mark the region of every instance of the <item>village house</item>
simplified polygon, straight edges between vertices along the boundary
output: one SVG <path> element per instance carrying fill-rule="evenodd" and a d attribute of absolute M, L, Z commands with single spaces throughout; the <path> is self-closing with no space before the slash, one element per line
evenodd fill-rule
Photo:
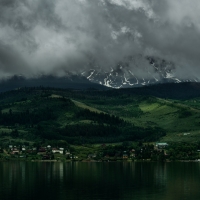
<path fill-rule="evenodd" d="M 135 149 L 132 149 L 130 152 L 130 158 L 134 158 L 135 156 Z"/>
<path fill-rule="evenodd" d="M 125 150 L 123 153 L 123 159 L 128 159 L 128 155 Z"/>
<path fill-rule="evenodd" d="M 32 154 L 36 154 L 37 152 L 37 148 L 33 147 L 34 148 L 30 147 L 28 148 L 26 148 L 26 153 Z"/>
<path fill-rule="evenodd" d="M 38 154 L 45 154 L 47 150 L 46 147 L 40 147 L 38 150 Z"/>
<path fill-rule="evenodd" d="M 22 146 L 22 152 L 25 152 L 26 151 L 26 147 L 24 146 Z"/>
<path fill-rule="evenodd" d="M 89 154 L 88 157 L 89 159 L 93 159 L 96 158 L 96 154 Z"/>
<path fill-rule="evenodd" d="M 20 152 L 19 148 L 16 147 L 18 146 L 9 145 L 9 151 L 11 155 L 18 155 Z"/>
<path fill-rule="evenodd" d="M 156 143 L 155 147 L 156 145 L 156 148 L 160 149 L 164 149 L 169 145 L 166 143 Z"/>
<path fill-rule="evenodd" d="M 56 154 L 55 153 L 63 154 L 64 152 L 64 148 L 58 148 L 60 149 L 56 148 L 52 148 L 52 153 Z"/>
<path fill-rule="evenodd" d="M 15 148 L 9 153 L 13 155 L 17 155 L 21 152 L 17 149 Z"/>

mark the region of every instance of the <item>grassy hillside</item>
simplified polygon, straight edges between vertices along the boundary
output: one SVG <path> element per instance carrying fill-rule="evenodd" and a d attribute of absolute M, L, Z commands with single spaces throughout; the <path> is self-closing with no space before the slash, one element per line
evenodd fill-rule
<path fill-rule="evenodd" d="M 144 141 L 148 142 L 159 141 L 200 141 L 200 98 L 190 98 L 182 100 L 172 99 L 164 99 L 157 97 L 145 95 L 115 91 L 109 91 L 85 90 L 85 91 L 57 89 L 43 88 L 25 88 L 0 94 L 0 143 L 10 143 L 11 141 L 20 142 L 43 142 L 47 140 L 56 141 L 64 141 L 73 144 L 100 143 L 111 142 L 136 141 Z"/>
<path fill-rule="evenodd" d="M 103 97 L 99 98 L 98 96 L 89 98 L 91 97 L 84 98 L 84 101 L 87 105 L 120 117 L 138 126 L 143 127 L 159 127 L 163 128 L 167 132 L 167 136 L 160 140 L 171 141 L 175 140 L 178 141 L 194 141 L 200 138 L 200 99 L 197 98 L 188 100 L 168 100 L 150 96 L 144 96 L 134 95 L 132 96 L 118 96 L 107 98 L 109 97 Z"/>

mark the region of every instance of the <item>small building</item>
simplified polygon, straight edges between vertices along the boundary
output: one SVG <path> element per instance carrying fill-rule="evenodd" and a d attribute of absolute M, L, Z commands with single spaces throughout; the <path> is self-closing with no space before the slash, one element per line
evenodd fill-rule
<path fill-rule="evenodd" d="M 128 155 L 127 154 L 123 154 L 123 159 L 128 159 Z"/>
<path fill-rule="evenodd" d="M 22 146 L 22 151 L 25 152 L 26 151 L 26 147 L 24 146 Z"/>
<path fill-rule="evenodd" d="M 169 145 L 166 143 L 156 143 L 156 147 L 159 149 L 163 149 L 167 147 Z"/>
<path fill-rule="evenodd" d="M 124 151 L 123 154 L 123 159 L 128 159 L 128 155 L 126 151 Z"/>
<path fill-rule="evenodd" d="M 130 152 L 130 157 L 133 158 L 135 157 L 135 149 L 132 149 Z"/>
<path fill-rule="evenodd" d="M 55 153 L 63 154 L 63 150 L 60 149 L 62 148 L 56 149 L 58 148 L 53 148 L 52 151 L 52 153 L 56 154 Z"/>
<path fill-rule="evenodd" d="M 96 154 L 89 154 L 88 157 L 89 159 L 93 159 L 96 158 Z"/>
<path fill-rule="evenodd" d="M 20 153 L 19 150 L 13 150 L 13 152 L 12 150 L 10 154 L 14 155 L 18 155 Z"/>
<path fill-rule="evenodd" d="M 38 154 L 45 154 L 46 152 L 46 148 L 44 147 L 40 147 L 38 150 Z"/>
<path fill-rule="evenodd" d="M 65 155 L 70 155 L 70 152 L 66 150 Z"/>

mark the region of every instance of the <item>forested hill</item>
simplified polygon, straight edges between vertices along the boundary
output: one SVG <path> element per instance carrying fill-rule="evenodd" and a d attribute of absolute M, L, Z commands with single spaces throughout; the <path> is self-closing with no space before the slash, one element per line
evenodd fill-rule
<path fill-rule="evenodd" d="M 196 141 L 200 139 L 199 125 L 200 123 L 200 98 L 198 97 L 198 84 L 181 84 L 188 89 L 184 89 L 178 84 L 167 84 L 147 87 L 118 90 L 101 91 L 97 90 L 83 90 L 61 89 L 38 87 L 26 88 L 0 93 L 0 143 L 8 143 L 12 140 L 17 141 L 28 141 L 63 140 L 71 144 L 99 143 L 114 142 L 131 141 L 154 142 L 159 140 L 164 141 L 185 140 Z M 168 93 L 171 98 L 176 96 L 178 99 L 159 98 Z M 170 85 L 175 87 L 170 91 Z M 174 89 L 176 86 L 181 88 Z M 159 89 L 154 91 L 155 87 Z M 187 95 L 183 95 L 184 91 Z"/>
<path fill-rule="evenodd" d="M 154 141 L 165 135 L 165 130 L 157 126 L 149 127 L 140 127 L 135 125 L 122 117 L 98 110 L 87 106 L 79 101 L 74 101 L 70 96 L 71 91 L 46 89 L 44 88 L 25 88 L 23 89 L 8 92 L 0 94 L 0 132 L 1 138 L 0 142 L 9 143 L 11 139 L 18 141 L 19 140 L 31 140 L 35 141 L 52 140 L 64 140 L 71 144 L 97 143 L 131 141 Z"/>

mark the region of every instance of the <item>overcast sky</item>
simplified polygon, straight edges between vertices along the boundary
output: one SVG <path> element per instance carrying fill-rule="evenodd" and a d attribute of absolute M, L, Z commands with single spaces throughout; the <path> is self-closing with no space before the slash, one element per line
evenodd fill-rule
<path fill-rule="evenodd" d="M 147 56 L 152 56 L 168 60 L 174 62 L 177 67 L 176 73 L 180 74 L 184 77 L 195 74 L 196 76 L 200 75 L 200 0 L 0 0 L 0 77 L 3 77 L 16 74 L 22 74 L 28 77 L 35 76 L 42 74 L 49 74 L 64 75 L 67 71 L 74 72 L 81 72 L 89 68 L 100 67 L 108 71 L 116 66 L 120 61 L 124 61 L 128 56 L 134 56 L 139 60 L 137 66 L 131 63 L 131 69 L 142 72 L 143 68 L 148 64 L 144 57 Z"/>

